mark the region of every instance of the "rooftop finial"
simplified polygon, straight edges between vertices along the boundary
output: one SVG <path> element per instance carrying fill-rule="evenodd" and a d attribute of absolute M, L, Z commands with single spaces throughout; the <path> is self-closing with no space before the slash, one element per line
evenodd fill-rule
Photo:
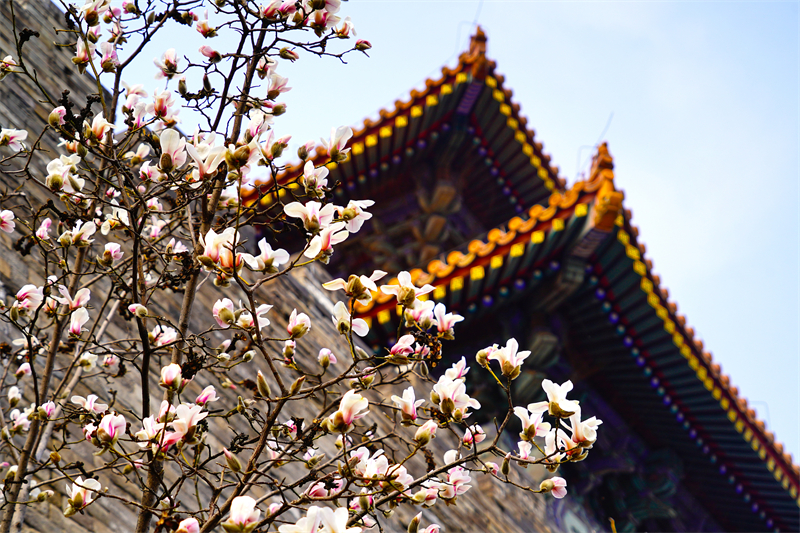
<path fill-rule="evenodd" d="M 488 72 L 488 62 L 486 58 L 486 45 L 487 39 L 486 35 L 480 26 L 477 26 L 475 34 L 471 36 L 469 49 L 467 53 L 462 56 L 462 60 L 467 64 L 472 64 L 472 74 L 473 78 L 482 80 Z"/>

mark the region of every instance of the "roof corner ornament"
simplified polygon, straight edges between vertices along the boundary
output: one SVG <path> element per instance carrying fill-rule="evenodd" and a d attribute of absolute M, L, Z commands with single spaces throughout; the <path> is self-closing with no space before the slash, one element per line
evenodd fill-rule
<path fill-rule="evenodd" d="M 601 181 L 593 207 L 593 227 L 601 231 L 611 232 L 618 216 L 622 211 L 622 202 L 624 198 L 624 192 L 616 190 L 614 184 L 613 159 L 608 150 L 607 142 L 603 142 L 599 147 L 593 162 L 589 181 Z"/>
<path fill-rule="evenodd" d="M 481 27 L 477 26 L 475 34 L 471 36 L 469 49 L 467 53 L 462 56 L 462 61 L 467 64 L 472 64 L 471 73 L 474 80 L 483 80 L 487 76 L 489 69 L 489 62 L 486 57 L 486 48 L 487 38 L 485 33 Z"/>

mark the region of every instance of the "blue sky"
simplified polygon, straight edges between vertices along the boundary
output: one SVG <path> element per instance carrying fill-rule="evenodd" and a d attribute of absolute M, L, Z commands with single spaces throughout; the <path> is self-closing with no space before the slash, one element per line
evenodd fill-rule
<path fill-rule="evenodd" d="M 603 130 L 616 164 L 616 184 L 626 192 L 626 203 L 664 286 L 721 367 L 796 459 L 800 450 L 799 240 L 798 138 L 798 4 L 787 2 L 564 2 L 353 0 L 343 4 L 342 15 L 351 15 L 360 37 L 372 41 L 371 58 L 353 55 L 344 66 L 334 60 L 303 56 L 295 65 L 280 65 L 278 72 L 290 78 L 289 112 L 277 121 L 277 134 L 291 134 L 298 143 L 326 135 L 332 126 L 354 124 L 407 95 L 465 49 L 476 16 L 489 37 L 488 50 L 540 140 L 571 184 L 586 165 L 578 165 L 580 148 L 596 144 Z M 186 51 L 174 44 L 190 42 L 174 35 L 162 47 L 176 46 L 181 54 L 195 53 L 199 42 Z M 154 71 L 148 56 L 135 76 L 150 80 Z M 583 149 L 581 161 L 586 162 L 591 150 Z M 224 36 L 211 44 L 221 49 Z M 183 128 L 191 130 L 187 115 Z"/>

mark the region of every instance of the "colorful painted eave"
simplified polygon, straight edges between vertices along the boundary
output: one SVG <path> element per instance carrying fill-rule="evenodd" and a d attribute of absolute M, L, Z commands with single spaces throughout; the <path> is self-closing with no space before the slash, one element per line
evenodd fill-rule
<path fill-rule="evenodd" d="M 419 286 L 428 283 L 435 287 L 432 297 L 437 301 L 444 301 L 448 294 L 463 290 L 477 281 L 500 276 L 513 279 L 514 274 L 505 269 L 514 258 L 525 255 L 529 247 L 542 243 L 564 229 L 569 222 L 579 219 L 585 224 L 608 231 L 611 238 L 624 248 L 624 252 L 631 262 L 630 268 L 640 280 L 638 284 L 655 316 L 662 324 L 663 329 L 705 390 L 709 392 L 726 414 L 727 420 L 741 437 L 766 465 L 782 488 L 800 505 L 800 469 L 755 413 L 721 369 L 682 315 L 678 314 L 677 304 L 669 301 L 669 291 L 662 287 L 659 276 L 653 273 L 652 261 L 644 258 L 645 246 L 638 242 L 639 229 L 631 224 L 631 212 L 622 208 L 622 193 L 613 188 L 613 164 L 597 165 L 604 158 L 611 160 L 604 145 L 600 150 L 590 178 L 576 183 L 568 191 L 551 193 L 548 207 L 537 205 L 529 210 L 527 220 L 515 216 L 506 225 L 506 229 L 496 228 L 490 231 L 484 240 L 475 240 L 469 243 L 466 252 L 452 251 L 444 259 L 430 262 L 425 269 L 416 269 L 411 272 L 412 281 Z M 377 292 L 368 305 L 357 307 L 359 315 L 370 323 L 397 323 L 399 311 L 392 297 Z M 483 283 L 487 290 L 496 290 L 496 284 Z"/>
<path fill-rule="evenodd" d="M 521 115 L 519 105 L 512 102 L 513 91 L 503 86 L 505 77 L 495 72 L 496 63 L 485 57 L 485 36 L 479 28 L 467 53 L 462 53 L 455 68 L 443 67 L 440 78 L 426 80 L 424 89 L 411 91 L 408 101 L 396 101 L 393 108 L 380 110 L 378 120 L 365 119 L 362 126 L 356 129 L 348 145 L 351 149 L 348 159 L 338 164 L 330 162 L 322 147 L 318 146 L 311 160 L 317 166 L 325 164 L 331 171 L 331 177 L 342 179 L 347 191 L 365 183 L 381 170 L 385 170 L 419 148 L 421 139 L 437 136 L 442 128 L 449 129 L 456 115 L 468 116 L 480 102 L 493 102 L 491 113 L 503 117 L 502 121 L 494 120 L 487 124 L 468 124 L 480 151 L 485 151 L 487 164 L 491 169 L 492 178 L 503 184 L 499 189 L 512 199 L 525 196 L 525 192 L 516 189 L 526 189 L 537 184 L 515 182 L 510 176 L 532 175 L 548 191 L 564 192 L 565 181 L 558 177 L 558 167 L 550 166 L 550 157 L 543 152 L 542 144 L 536 141 L 534 131 L 527 128 L 527 119 Z M 273 185 L 271 181 L 256 183 L 254 188 L 243 191 L 244 202 L 251 206 L 258 197 L 265 206 L 275 200 L 270 190 Z M 302 173 L 302 164 L 288 166 L 278 177 L 278 184 L 291 188 L 297 187 L 297 179 Z M 521 201 L 519 210 L 523 211 L 532 205 Z M 520 172 L 524 165 L 529 165 L 530 171 Z M 502 150 L 492 148 L 495 144 L 503 146 Z"/>

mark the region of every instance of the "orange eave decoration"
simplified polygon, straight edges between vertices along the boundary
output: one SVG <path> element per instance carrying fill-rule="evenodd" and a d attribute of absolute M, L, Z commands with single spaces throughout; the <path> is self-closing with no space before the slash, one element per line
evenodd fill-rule
<path fill-rule="evenodd" d="M 404 125 L 412 114 L 421 113 L 425 107 L 435 103 L 444 91 L 452 91 L 452 85 L 472 81 L 480 81 L 493 90 L 495 100 L 506 103 L 509 125 L 515 128 L 517 139 L 523 143 L 524 151 L 531 156 L 531 161 L 547 175 L 543 179 L 550 190 L 558 192 L 565 192 L 565 181 L 558 177 L 558 167 L 549 165 L 550 156 L 544 153 L 542 144 L 534 140 L 535 131 L 527 128 L 527 118 L 521 115 L 519 104 L 510 102 L 514 92 L 503 86 L 504 76 L 495 72 L 496 62 L 486 58 L 485 51 L 486 37 L 480 26 L 471 39 L 470 49 L 459 56 L 458 64 L 452 69 L 445 65 L 441 70 L 442 76 L 437 79 L 425 79 L 425 89 L 419 91 L 413 88 L 407 101 L 396 100 L 393 109 L 380 109 L 378 121 L 366 118 L 360 128 L 355 128 L 353 136 L 348 144 L 351 149 L 360 144 L 368 143 L 370 136 L 383 136 L 395 130 L 395 126 Z M 284 171 L 278 175 L 278 183 L 282 185 L 293 183 L 303 172 L 303 163 L 288 164 Z M 273 182 L 269 179 L 265 181 L 257 181 L 254 188 L 242 190 L 242 199 L 245 205 L 252 205 L 259 193 L 259 189 L 266 189 Z M 317 146 L 314 155 L 309 158 L 317 166 L 324 165 L 334 169 L 337 164 L 330 161 L 322 146 Z"/>

